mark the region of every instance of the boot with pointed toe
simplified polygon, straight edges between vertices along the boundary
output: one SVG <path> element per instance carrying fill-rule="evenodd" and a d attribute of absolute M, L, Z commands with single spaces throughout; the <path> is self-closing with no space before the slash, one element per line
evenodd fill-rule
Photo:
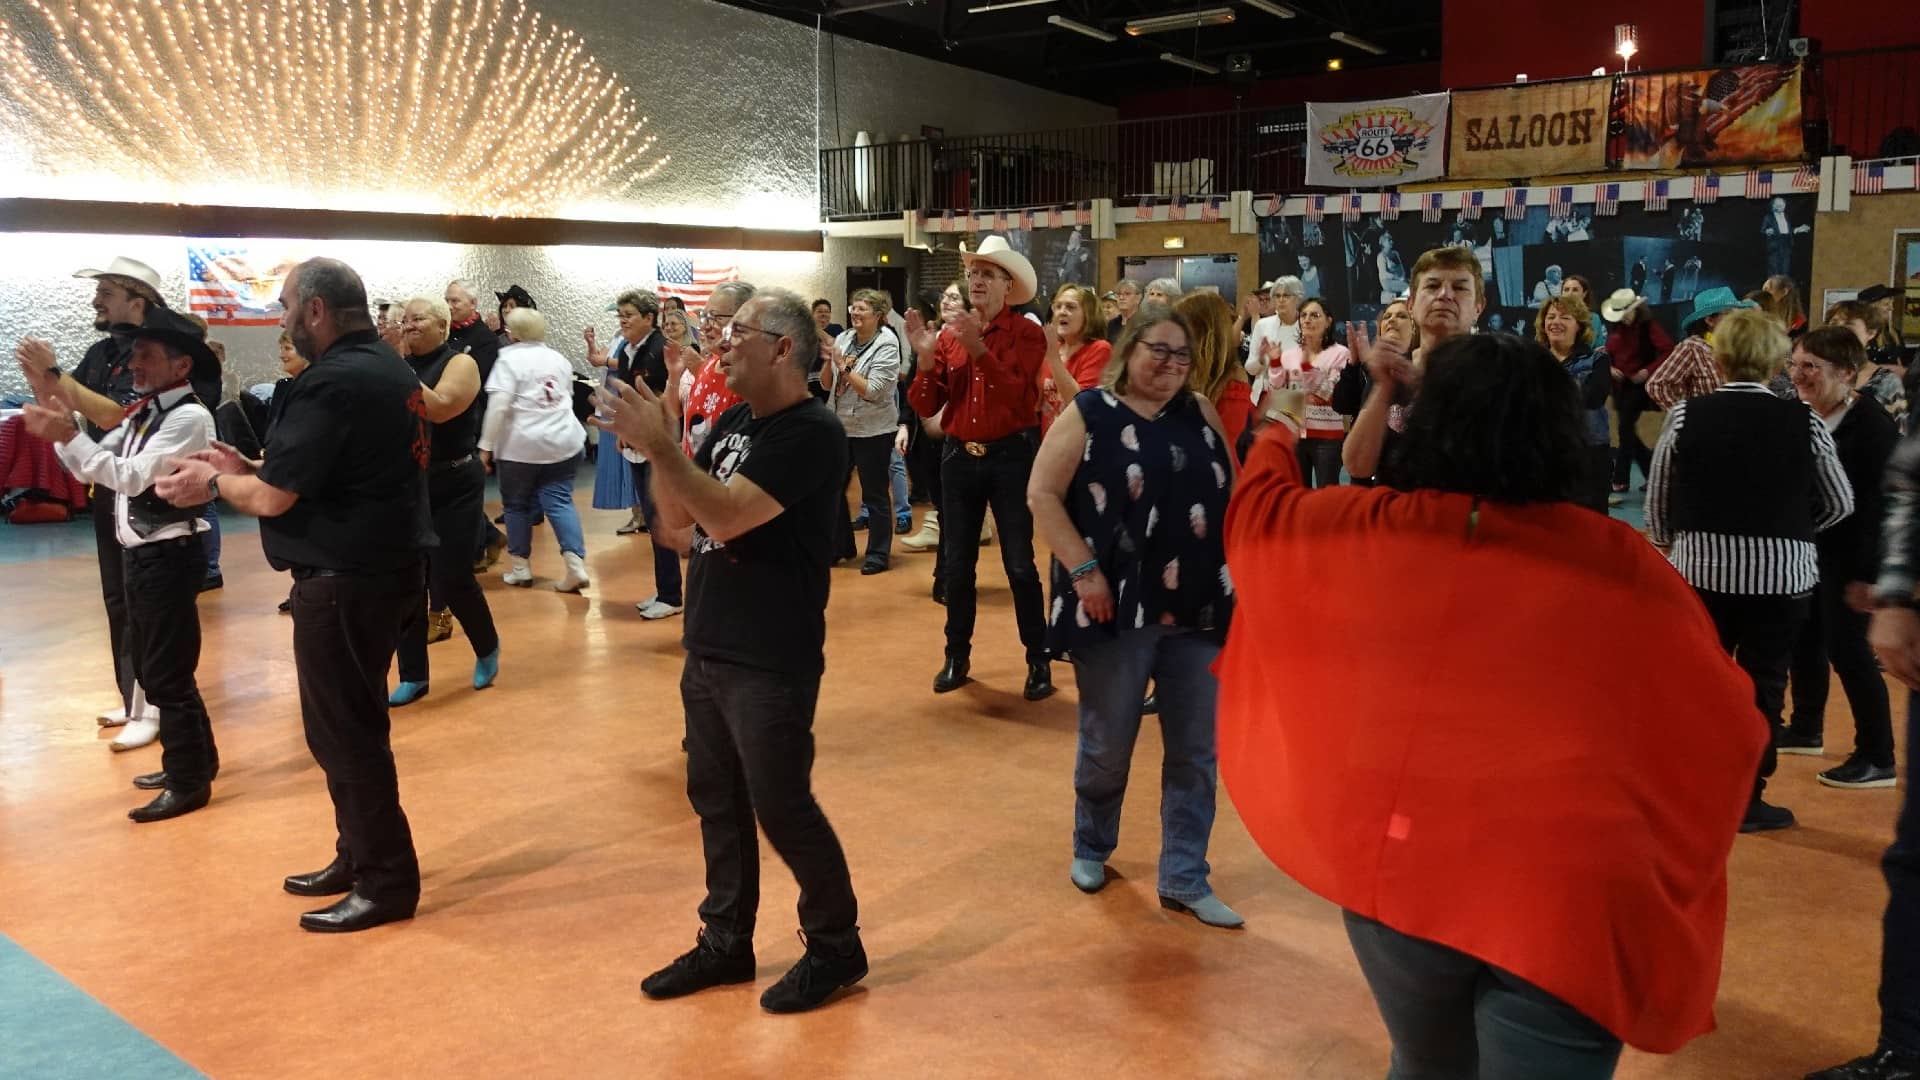
<path fill-rule="evenodd" d="M 365 930 L 389 923 L 412 919 L 415 913 L 417 901 L 376 901 L 363 896 L 356 890 L 330 906 L 302 914 L 299 923 L 302 929 L 318 933 L 347 933 Z"/>
<path fill-rule="evenodd" d="M 1023 692 L 1025 700 L 1038 701 L 1052 696 L 1056 691 L 1051 679 L 1051 666 L 1049 661 L 1029 662 L 1029 669 Z"/>
<path fill-rule="evenodd" d="M 969 675 L 970 664 L 966 659 L 949 657 L 934 681 L 933 689 L 936 694 L 951 692 L 971 681 Z"/>
<path fill-rule="evenodd" d="M 288 876 L 284 879 L 283 888 L 290 894 L 302 896 L 325 896 L 347 893 L 353 889 L 354 876 L 351 866 L 344 856 L 336 855 L 332 862 L 319 871 Z"/>
<path fill-rule="evenodd" d="M 158 796 L 146 805 L 129 811 L 127 816 L 137 823 L 148 823 L 178 817 L 206 806 L 210 799 L 210 786 L 203 786 L 196 790 L 184 791 L 170 788 L 162 790 Z"/>

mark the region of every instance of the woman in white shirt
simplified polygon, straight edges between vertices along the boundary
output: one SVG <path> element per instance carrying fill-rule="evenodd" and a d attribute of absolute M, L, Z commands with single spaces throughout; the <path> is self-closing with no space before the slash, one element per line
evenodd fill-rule
<path fill-rule="evenodd" d="M 1296 445 L 1303 483 L 1313 488 L 1339 484 L 1346 421 L 1332 406 L 1334 390 L 1350 358 L 1347 348 L 1331 340 L 1332 320 L 1322 301 L 1310 298 L 1301 305 L 1299 319 L 1299 344 L 1282 352 L 1279 369 L 1271 379 L 1273 387 L 1301 390 L 1305 395 L 1304 430 Z"/>
<path fill-rule="evenodd" d="M 479 445 L 483 460 L 495 465 L 505 511 L 511 570 L 502 576 L 507 585 L 530 586 L 531 521 L 537 505 L 551 524 L 566 565 L 565 576 L 554 585 L 555 590 L 573 592 L 590 583 L 584 565 L 584 541 L 579 517 L 572 501 L 574 473 L 585 442 L 585 429 L 573 414 L 573 368 L 566 358 L 545 344 L 547 329 L 544 316 L 536 309 L 521 307 L 507 313 L 506 324 L 512 343 L 501 350 L 486 384 L 488 402 Z"/>
<path fill-rule="evenodd" d="M 891 305 L 886 292 L 864 288 L 851 295 L 848 311 L 851 326 L 829 346 L 822 378 L 830 385 L 830 404 L 846 430 L 849 449 L 849 471 L 858 470 L 866 513 L 868 538 L 862 573 L 869 576 L 889 569 L 893 516 L 890 510 L 890 463 L 899 415 L 896 388 L 902 362 L 898 337 L 885 323 Z M 838 559 L 851 559 L 855 554 L 852 519 L 843 515 L 838 533 Z"/>

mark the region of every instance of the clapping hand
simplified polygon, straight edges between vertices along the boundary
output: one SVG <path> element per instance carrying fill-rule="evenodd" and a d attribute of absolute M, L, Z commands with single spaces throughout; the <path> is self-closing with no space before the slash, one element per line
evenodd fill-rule
<path fill-rule="evenodd" d="M 668 451 L 675 446 L 674 426 L 661 399 L 642 383 L 629 384 L 616 378 L 594 394 L 595 414 L 587 420 L 597 428 L 615 434 L 624 444 L 650 456 Z"/>
<path fill-rule="evenodd" d="M 16 356 L 20 367 L 41 403 L 51 405 L 48 395 L 51 388 L 58 385 L 58 377 L 52 373 L 57 364 L 57 358 L 50 343 L 34 336 L 21 339 L 16 349 Z"/>
<path fill-rule="evenodd" d="M 905 315 L 908 344 L 923 363 L 929 363 L 940 332 L 940 327 L 928 322 L 917 308 L 909 308 Z"/>
<path fill-rule="evenodd" d="M 598 345 L 596 329 L 592 326 L 587 326 L 582 333 L 586 346 L 589 363 L 593 366 L 603 368 L 608 366 L 608 351 Z"/>
<path fill-rule="evenodd" d="M 232 446 L 217 440 L 213 440 L 210 447 L 196 452 L 189 456 L 189 460 L 201 461 L 211 465 L 219 475 L 236 475 L 253 472 L 259 464 L 248 459 Z"/>
<path fill-rule="evenodd" d="M 1047 355 L 1052 356 L 1062 352 L 1062 345 L 1058 323 L 1052 319 L 1041 324 L 1045 341 Z"/>
<path fill-rule="evenodd" d="M 62 407 L 51 407 L 39 404 L 29 403 L 23 407 L 23 421 L 27 431 L 35 437 L 51 443 L 62 444 L 74 438 L 78 431 L 70 409 Z"/>
<path fill-rule="evenodd" d="M 1398 386 L 1412 386 L 1417 380 L 1417 374 L 1403 346 L 1389 338 L 1373 339 L 1364 323 L 1350 323 L 1348 330 L 1349 340 L 1352 344 L 1351 352 L 1361 360 L 1375 385 L 1391 389 Z"/>
<path fill-rule="evenodd" d="M 962 313 L 948 325 L 960 344 L 970 356 L 977 355 L 984 351 L 984 321 L 978 311 L 967 311 Z"/>
<path fill-rule="evenodd" d="M 185 507 L 201 505 L 209 501 L 209 486 L 214 477 L 224 472 L 212 463 L 199 457 L 210 451 L 202 451 L 190 457 L 175 459 L 170 463 L 174 466 L 173 471 L 156 479 L 153 488 L 154 493 L 174 506 Z"/>

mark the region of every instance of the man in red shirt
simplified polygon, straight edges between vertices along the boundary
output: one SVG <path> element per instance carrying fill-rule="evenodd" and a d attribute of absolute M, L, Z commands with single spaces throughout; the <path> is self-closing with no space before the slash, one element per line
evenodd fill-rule
<path fill-rule="evenodd" d="M 943 530 L 961 542 L 944 545 L 946 588 L 946 663 L 934 682 L 935 693 L 951 692 L 969 681 L 971 639 L 975 621 L 978 546 L 975 542 L 989 506 L 998 527 L 1002 555 L 1028 665 L 1025 699 L 1040 700 L 1054 693 L 1046 651 L 1043 590 L 1034 560 L 1032 519 L 1024 497 L 1038 443 L 1039 377 L 1045 350 L 1042 328 L 1013 310 L 1034 298 L 1038 282 L 1030 261 L 997 236 L 987 238 L 976 252 L 964 253 L 972 310 L 939 329 L 928 325 L 916 310 L 907 314 L 908 338 L 918 361 L 908 400 L 923 417 L 938 416 L 946 436 L 941 465 Z"/>

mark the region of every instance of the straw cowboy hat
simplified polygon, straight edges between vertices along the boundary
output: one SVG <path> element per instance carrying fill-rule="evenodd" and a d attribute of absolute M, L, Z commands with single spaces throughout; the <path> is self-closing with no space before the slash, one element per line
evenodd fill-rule
<path fill-rule="evenodd" d="M 1628 311 L 1645 300 L 1628 287 L 1613 291 L 1602 303 L 1599 310 L 1604 321 L 1611 323 L 1620 322 Z"/>
<path fill-rule="evenodd" d="M 1037 275 L 1029 259 L 1009 246 L 1002 236 L 988 236 L 975 252 L 968 252 L 962 244 L 962 258 L 969 268 L 976 261 L 983 261 L 999 267 L 1011 277 L 1012 283 L 1007 300 L 1008 306 L 1016 306 L 1030 302 L 1037 293 Z"/>
<path fill-rule="evenodd" d="M 113 258 L 106 269 L 84 269 L 76 271 L 73 276 L 77 278 L 113 278 L 143 286 L 153 297 L 164 302 L 161 291 L 160 275 L 153 268 L 142 262 L 121 256 Z"/>

